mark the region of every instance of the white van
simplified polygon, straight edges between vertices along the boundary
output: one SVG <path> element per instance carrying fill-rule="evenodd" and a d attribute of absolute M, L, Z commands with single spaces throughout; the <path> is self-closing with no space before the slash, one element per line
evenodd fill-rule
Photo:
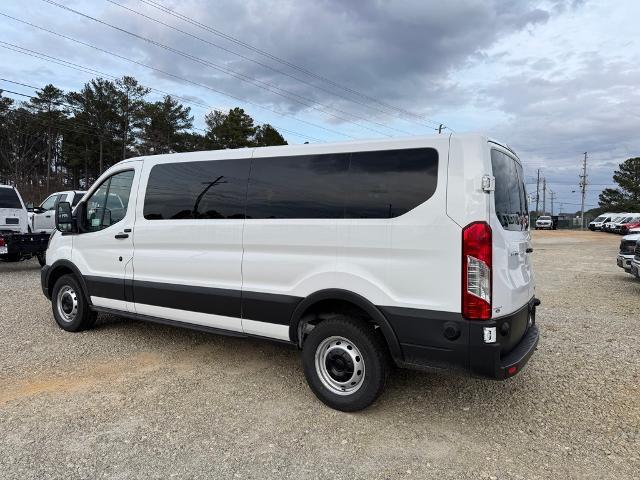
<path fill-rule="evenodd" d="M 6 185 L 0 185 L 0 234 L 20 233 L 27 233 L 29 228 L 28 223 L 27 209 L 18 191 L 14 186 Z"/>
<path fill-rule="evenodd" d="M 592 221 L 590 222 L 588 226 L 590 230 L 594 231 L 598 230 L 602 230 L 604 224 L 613 220 L 614 216 L 618 216 L 620 214 L 606 212 L 600 215 Z"/>
<path fill-rule="evenodd" d="M 257 336 L 294 344 L 301 348 L 305 375 L 312 390 L 324 403 L 343 411 L 364 409 L 382 392 L 391 362 L 399 366 L 437 371 L 452 370 L 500 380 L 519 373 L 535 349 L 539 335 L 535 322 L 534 282 L 530 260 L 531 248 L 524 177 L 519 159 L 509 148 L 479 135 L 430 137 L 230 150 L 153 156 L 122 161 L 104 173 L 72 213 L 69 203 L 57 204 L 57 232 L 52 236 L 42 274 L 42 290 L 52 301 L 54 318 L 62 329 L 76 331 L 91 327 L 98 311 L 238 336 Z"/>

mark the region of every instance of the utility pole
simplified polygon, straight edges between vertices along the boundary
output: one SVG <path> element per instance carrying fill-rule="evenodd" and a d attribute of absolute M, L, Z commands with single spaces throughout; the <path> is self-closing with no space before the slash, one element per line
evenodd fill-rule
<path fill-rule="evenodd" d="M 540 169 L 538 169 L 537 172 L 537 178 L 536 197 L 536 216 L 538 215 L 539 209 L 539 197 L 540 177 Z"/>
<path fill-rule="evenodd" d="M 555 192 L 551 191 L 550 191 L 551 209 L 551 214 L 553 217 L 554 213 L 554 200 Z"/>
<path fill-rule="evenodd" d="M 543 210 L 542 214 L 545 215 L 546 213 L 546 178 L 543 178 Z"/>
<path fill-rule="evenodd" d="M 581 229 L 584 230 L 584 210 L 585 198 L 587 182 L 587 175 L 586 171 L 587 167 L 587 152 L 584 152 L 583 169 L 582 173 L 580 176 L 581 197 Z"/>

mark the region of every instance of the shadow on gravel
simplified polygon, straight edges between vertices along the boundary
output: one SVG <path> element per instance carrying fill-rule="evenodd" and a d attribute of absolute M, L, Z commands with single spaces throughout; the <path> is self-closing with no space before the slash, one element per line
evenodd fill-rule
<path fill-rule="evenodd" d="M 0 274 L 7 272 L 16 272 L 35 271 L 39 272 L 41 268 L 37 260 L 35 259 L 29 259 L 16 262 L 12 262 L 0 260 Z"/>
<path fill-rule="evenodd" d="M 135 344 L 144 344 L 146 352 L 164 356 L 164 366 L 170 368 L 186 361 L 194 368 L 205 368 L 210 364 L 224 365 L 242 370 L 247 382 L 263 381 L 271 384 L 283 382 L 276 389 L 282 391 L 283 399 L 289 398 L 296 393 L 289 391 L 281 375 L 299 375 L 300 382 L 305 382 L 300 355 L 296 347 L 282 343 L 259 339 L 227 336 L 129 319 L 112 315 L 100 314 L 95 329 L 96 334 L 120 337 L 124 335 Z M 536 390 L 539 379 L 535 373 L 526 371 L 513 378 L 503 382 L 468 377 L 463 374 L 441 374 L 393 368 L 384 393 L 374 405 L 359 414 L 370 416 L 413 411 L 421 414 L 467 411 L 481 405 L 493 405 L 493 415 L 499 416 L 500 412 L 525 410 L 532 389 Z M 304 388 L 304 395 L 312 394 Z M 318 402 L 318 408 L 325 408 Z M 257 375 L 261 379 L 251 379 Z"/>

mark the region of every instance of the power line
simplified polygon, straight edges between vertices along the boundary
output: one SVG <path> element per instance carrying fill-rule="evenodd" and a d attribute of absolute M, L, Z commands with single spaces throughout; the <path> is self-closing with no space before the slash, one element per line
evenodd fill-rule
<path fill-rule="evenodd" d="M 173 78 L 214 92 L 237 101 L 253 105 L 257 107 L 311 126 L 355 140 L 355 137 L 336 130 L 331 129 L 309 121 L 301 119 L 287 113 L 283 112 L 263 106 L 255 102 L 231 95 L 204 84 L 199 83 L 180 76 L 146 64 L 128 58 L 58 33 L 22 20 L 14 18 L 0 12 L 0 15 L 5 16 L 47 32 L 89 47 L 102 52 Z M 0 47 L 30 56 L 55 63 L 62 66 L 94 75 L 105 76 L 103 77 L 117 78 L 116 76 L 98 70 L 32 50 L 0 40 Z M 304 137 L 307 135 L 296 133 L 299 136 Z M 278 128 L 284 131 L 281 127 L 276 127 Z"/>
<path fill-rule="evenodd" d="M 317 106 L 308 99 L 272 84 L 219 65 L 197 56 L 120 27 L 51 0 L 41 0 L 47 3 L 123 33 L 175 54 L 199 64 L 243 81 L 309 108 L 362 128 L 388 137 L 392 135 L 349 119 L 331 112 L 333 110 L 345 115 L 386 128 L 393 129 L 409 135 L 409 132 L 403 131 L 339 109 L 319 104 Z"/>
<path fill-rule="evenodd" d="M 162 95 L 167 95 L 180 100 L 185 103 L 191 104 L 200 108 L 208 110 L 217 108 L 216 107 L 192 100 L 155 88 L 142 85 L 142 86 Z M 322 142 L 322 140 L 281 127 L 277 127 L 278 131 L 283 131 L 300 137 L 315 141 Z M 24 83 L 2 78 L 0 78 L 0 81 L 4 81 L 10 83 L 30 88 L 36 91 L 42 90 L 42 88 Z M 59 102 L 60 105 L 70 106 L 68 107 L 75 109 L 76 107 L 67 103 Z M 100 74 L 108 76 L 116 80 L 116 76 L 103 73 Z M 208 130 L 196 127 L 192 127 L 193 129 L 200 130 L 204 132 Z M 28 95 L 17 93 L 19 95 L 30 97 Z M 258 121 L 257 125 L 265 125 L 259 122 Z M 4 90 L 8 92 L 10 90 Z"/>
<path fill-rule="evenodd" d="M 317 89 L 323 92 L 374 110 L 381 113 L 389 115 L 390 114 L 405 121 L 414 123 L 432 130 L 437 130 L 434 126 L 422 123 L 415 120 L 409 120 L 401 114 L 394 111 L 387 111 L 347 96 L 338 93 L 314 84 L 304 79 L 247 56 L 182 29 L 129 7 L 113 0 L 105 0 L 108 2 L 134 14 L 195 39 L 226 52 L 270 70 L 274 72 L 288 77 L 307 86 Z M 382 125 L 387 128 L 391 128 L 404 133 L 409 133 L 389 126 Z"/>
<path fill-rule="evenodd" d="M 395 110 L 413 118 L 424 118 L 424 116 L 418 115 L 405 109 L 387 103 L 351 88 L 342 85 L 322 75 L 313 72 L 305 68 L 256 47 L 212 27 L 206 25 L 161 4 L 150 0 L 139 0 L 143 3 L 181 20 L 222 38 L 230 42 L 277 62 L 311 77 L 322 81 L 326 83 L 349 93 L 377 104 L 389 109 Z M 426 118 L 425 121 L 432 123 L 435 128 L 440 124 Z"/>

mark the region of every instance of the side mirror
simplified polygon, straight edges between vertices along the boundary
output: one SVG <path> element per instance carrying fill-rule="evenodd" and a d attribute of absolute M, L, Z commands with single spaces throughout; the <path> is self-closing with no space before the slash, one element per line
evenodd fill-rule
<path fill-rule="evenodd" d="M 73 218 L 71 206 L 69 202 L 59 202 L 56 207 L 56 211 L 55 218 L 56 229 L 62 232 L 71 232 L 73 229 Z"/>

